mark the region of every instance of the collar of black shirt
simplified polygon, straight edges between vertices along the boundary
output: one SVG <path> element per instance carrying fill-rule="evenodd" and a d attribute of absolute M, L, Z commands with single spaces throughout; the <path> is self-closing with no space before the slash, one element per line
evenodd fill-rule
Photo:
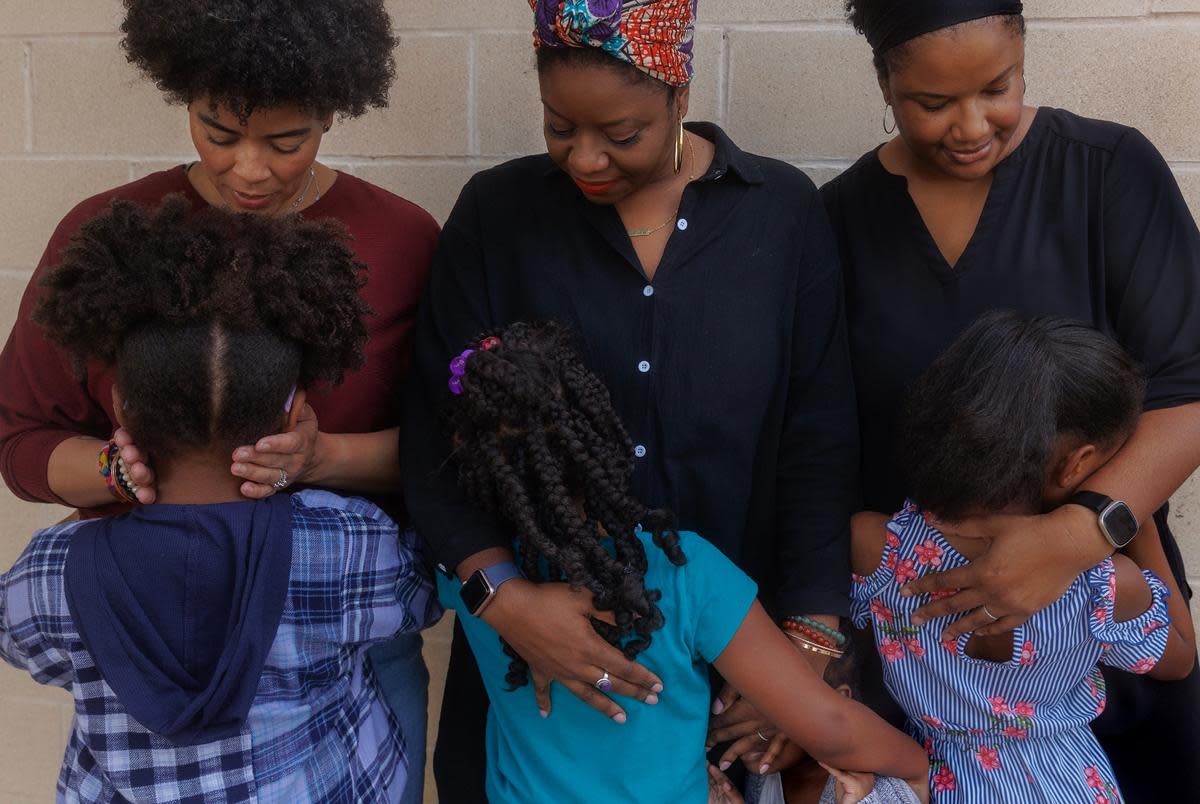
<path fill-rule="evenodd" d="M 714 157 L 708 171 L 698 181 L 706 181 L 720 178 L 728 174 L 736 177 L 747 184 L 756 185 L 764 182 L 764 177 L 760 168 L 753 158 L 740 149 L 718 125 L 706 122 L 685 123 L 687 130 L 712 142 L 715 149 Z M 559 172 L 558 166 L 553 161 L 548 161 L 545 174 L 549 176 Z"/>

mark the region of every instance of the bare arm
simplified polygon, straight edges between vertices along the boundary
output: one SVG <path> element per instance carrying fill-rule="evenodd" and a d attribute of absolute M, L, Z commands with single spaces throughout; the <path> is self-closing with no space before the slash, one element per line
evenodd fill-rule
<path fill-rule="evenodd" d="M 1150 588 L 1139 570 L 1150 570 L 1162 580 L 1170 592 L 1168 610 L 1171 620 L 1167 645 L 1161 658 L 1148 675 L 1161 680 L 1178 680 L 1188 676 L 1195 662 L 1196 652 L 1194 628 L 1188 604 L 1182 595 L 1162 549 L 1160 536 L 1153 520 L 1149 520 L 1122 555 L 1113 556 L 1116 567 L 1117 589 L 1114 613 L 1118 622 L 1133 619 L 1144 613 L 1151 604 Z"/>
<path fill-rule="evenodd" d="M 889 725 L 864 706 L 840 695 L 826 684 L 778 629 L 756 601 L 733 638 L 715 663 L 716 668 L 756 706 L 814 758 L 840 769 L 869 772 L 904 779 L 917 790 L 927 784 L 928 764 L 924 750 L 913 740 Z"/>
<path fill-rule="evenodd" d="M 86 436 L 76 436 L 63 441 L 51 452 L 47 466 L 47 481 L 52 491 L 70 505 L 80 508 L 98 508 L 115 502 L 98 467 L 98 460 L 101 447 L 107 442 Z"/>

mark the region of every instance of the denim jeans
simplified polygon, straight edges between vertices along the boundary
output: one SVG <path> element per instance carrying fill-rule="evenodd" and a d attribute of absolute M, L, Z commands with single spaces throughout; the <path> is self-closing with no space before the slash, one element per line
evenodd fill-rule
<path fill-rule="evenodd" d="M 423 639 L 419 633 L 400 634 L 391 641 L 377 645 L 369 650 L 368 655 L 381 690 L 399 725 L 404 741 L 408 765 L 408 781 L 400 804 L 422 804 L 423 798 L 426 746 L 429 675 L 422 654 Z"/>

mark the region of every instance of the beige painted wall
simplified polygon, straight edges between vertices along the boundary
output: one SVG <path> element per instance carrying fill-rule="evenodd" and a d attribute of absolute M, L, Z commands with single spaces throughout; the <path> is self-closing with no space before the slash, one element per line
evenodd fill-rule
<path fill-rule="evenodd" d="M 7 330 L 21 291 L 55 223 L 78 199 L 154 170 L 193 158 L 182 109 L 164 105 L 156 91 L 125 64 L 117 45 L 118 0 L 0 0 L 0 330 Z M 455 4 L 432 0 L 391 0 L 390 5 L 401 40 L 392 108 L 335 128 L 322 154 L 330 164 L 409 197 L 443 219 L 465 180 L 475 171 L 505 158 L 541 150 L 540 116 L 529 46 L 530 19 L 525 0 L 475 0 Z M 789 159 L 823 182 L 882 139 L 881 106 L 866 45 L 842 23 L 837 0 L 702 0 L 692 118 L 717 120 L 744 148 Z M 1195 211 L 1200 215 L 1200 0 L 1031 0 L 1028 69 L 1030 100 L 1137 125 L 1159 146 L 1173 167 Z M 5 666 L 0 669 L 0 803 L 50 800 L 71 716 L 67 695 L 40 687 Z M 65 510 L 22 503 L 0 491 L 0 568 L 14 561 L 32 529 L 63 517 Z M 1193 483 L 1178 493 L 1173 518 L 1194 572 L 1200 580 L 1200 488 Z M 435 665 L 444 654 L 444 636 L 430 640 Z"/>

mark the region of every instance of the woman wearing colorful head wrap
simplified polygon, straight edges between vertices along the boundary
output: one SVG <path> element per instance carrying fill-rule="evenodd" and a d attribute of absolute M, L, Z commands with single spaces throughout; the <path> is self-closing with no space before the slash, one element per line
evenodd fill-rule
<path fill-rule="evenodd" d="M 418 328 L 415 358 L 423 386 L 412 394 L 404 439 L 406 494 L 415 521 L 442 566 L 477 592 L 472 605 L 532 667 L 543 707 L 553 679 L 554 696 L 577 695 L 610 717 L 633 719 L 654 695 L 669 703 L 672 689 L 656 691 L 662 680 L 598 638 L 588 623 L 589 599 L 564 587 L 510 580 L 489 594 L 511 557 L 512 533 L 465 503 L 456 488 L 434 413 L 448 398 L 446 364 L 477 333 L 520 320 L 560 319 L 580 331 L 592 367 L 611 390 L 614 404 L 635 442 L 634 493 L 646 503 L 675 510 L 681 527 L 701 531 L 758 583 L 761 596 L 774 615 L 835 616 L 847 610 L 847 520 L 855 501 L 856 432 L 836 255 L 822 205 L 811 181 L 790 165 L 744 153 L 714 124 L 682 124 L 688 110 L 695 8 L 693 0 L 532 2 L 547 153 L 519 159 L 478 174 L 468 183 L 445 226 Z M 483 727 L 487 703 L 468 649 L 459 632 L 453 651 L 435 765 L 442 800 L 475 801 L 483 796 Z M 775 730 L 746 712 L 731 735 L 764 747 Z M 603 679 L 616 695 L 610 699 L 594 686 Z"/>
<path fill-rule="evenodd" d="M 898 134 L 822 190 L 839 242 L 846 278 L 848 319 L 863 442 L 863 484 L 867 507 L 890 514 L 903 502 L 905 481 L 891 461 L 898 398 L 959 331 L 989 308 L 1011 308 L 1027 314 L 1065 315 L 1091 323 L 1119 340 L 1144 366 L 1149 379 L 1144 414 L 1134 437 L 1085 489 L 1128 505 L 1109 512 L 1092 497 L 1033 517 L 997 517 L 963 522 L 962 530 L 993 541 L 987 554 L 964 569 L 930 575 L 911 584 L 914 593 L 962 590 L 921 610 L 926 621 L 965 611 L 945 633 L 1005 634 L 1059 597 L 1077 574 L 1101 560 L 1153 516 L 1171 566 L 1148 567 L 1161 574 L 1173 571 L 1186 595 L 1186 575 L 1166 518 L 1166 500 L 1200 464 L 1200 316 L 1194 301 L 1200 289 L 1200 234 L 1165 161 L 1138 130 L 1079 117 L 1063 110 L 1025 107 L 1023 4 L 1009 0 L 851 0 L 848 17 L 872 44 L 885 107 L 885 126 Z M 1200 787 L 1193 755 L 1200 742 L 1200 678 L 1195 670 L 1188 679 L 1170 684 L 1106 671 L 1107 692 L 1098 684 L 1097 705 L 1108 709 L 1094 725 L 1130 802 L 1191 801 Z M 1141 563 L 1154 536 L 1148 528 L 1124 549 Z M 1025 658 L 1036 662 L 1036 643 Z"/>

